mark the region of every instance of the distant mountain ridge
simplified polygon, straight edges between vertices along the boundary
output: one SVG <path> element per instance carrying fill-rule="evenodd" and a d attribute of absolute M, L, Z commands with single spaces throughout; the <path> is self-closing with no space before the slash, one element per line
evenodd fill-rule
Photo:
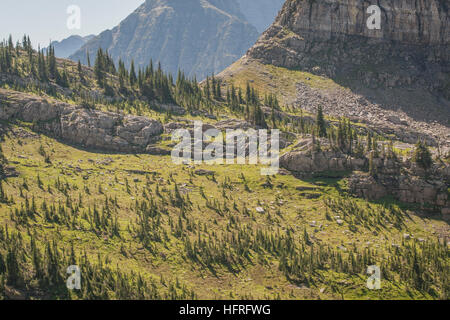
<path fill-rule="evenodd" d="M 87 43 L 69 58 L 83 63 L 87 63 L 87 51 L 93 61 L 99 47 L 108 50 L 116 63 L 120 57 L 129 67 L 133 59 L 138 67 L 147 65 L 151 59 L 156 62 L 160 62 L 165 70 L 174 74 L 180 69 L 184 70 L 188 76 L 197 76 L 200 80 L 210 74 L 219 72 L 239 58 L 252 46 L 259 36 L 258 30 L 245 19 L 236 0 L 147 0 L 117 26 L 111 30 L 106 30 Z"/>
<path fill-rule="evenodd" d="M 240 10 L 249 22 L 257 28 L 258 32 L 262 33 L 272 24 L 285 1 L 286 0 L 237 0 L 240 7 Z"/>
<path fill-rule="evenodd" d="M 111 30 L 107 30 L 95 37 L 69 57 L 75 61 L 79 60 L 86 65 L 88 52 L 92 62 L 99 47 L 109 52 L 117 64 L 120 57 L 128 68 L 133 60 L 137 66 L 147 65 L 152 58 L 154 62 L 161 62 L 163 69 L 174 74 L 181 68 L 188 76 L 197 76 L 199 80 L 213 73 L 218 73 L 242 56 L 256 41 L 260 33 L 272 23 L 284 0 L 147 0 L 117 26 Z"/>
<path fill-rule="evenodd" d="M 89 35 L 84 37 L 77 35 L 73 35 L 60 41 L 54 41 L 50 44 L 55 48 L 55 55 L 60 58 L 67 58 L 81 48 L 82 46 L 95 37 L 95 35 Z"/>

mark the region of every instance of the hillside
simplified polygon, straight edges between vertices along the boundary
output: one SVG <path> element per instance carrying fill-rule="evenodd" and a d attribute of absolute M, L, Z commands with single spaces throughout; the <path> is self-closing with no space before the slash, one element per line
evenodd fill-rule
<path fill-rule="evenodd" d="M 324 116 L 281 102 L 276 95 L 262 94 L 272 84 L 265 78 L 244 81 L 233 86 L 210 77 L 202 85 L 180 73 L 175 79 L 153 64 L 133 71 L 114 64 L 107 53 L 99 51 L 93 68 L 79 65 L 75 62 L 36 52 L 25 39 L 15 47 L 13 40 L 0 45 L 0 298 L 9 299 L 390 299 L 449 299 L 449 275 L 450 157 L 438 148 L 405 142 L 399 130 L 387 133 L 352 119 Z M 171 138 L 172 131 L 182 128 L 193 129 L 193 120 L 203 120 L 206 129 L 281 129 L 281 169 L 277 176 L 261 176 L 260 165 L 175 164 L 169 154 L 176 143 Z M 314 83 L 314 90 L 338 85 L 329 79 L 272 65 L 266 69 L 279 79 L 300 78 Z M 66 286 L 68 265 L 79 265 L 82 273 L 82 290 L 69 291 Z M 382 290 L 368 290 L 367 267 L 371 265 L 379 266 L 382 273 Z M 416 138 L 422 133 L 411 128 L 411 135 Z M 273 81 L 278 85 L 290 88 L 292 84 Z"/>

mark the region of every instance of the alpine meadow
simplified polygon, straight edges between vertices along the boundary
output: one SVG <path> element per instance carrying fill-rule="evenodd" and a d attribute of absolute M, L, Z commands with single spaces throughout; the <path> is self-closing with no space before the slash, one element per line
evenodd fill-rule
<path fill-rule="evenodd" d="M 389 1 L 313 0 L 145 0 L 134 12 L 124 12 L 122 21 L 94 31 L 84 14 L 90 5 L 79 4 L 81 29 L 70 30 L 70 37 L 42 44 L 34 42 L 33 37 L 57 37 L 58 19 L 49 22 L 49 30 L 30 28 L 22 38 L 13 37 L 17 30 L 0 27 L 0 126 L 0 300 L 182 300 L 173 311 L 180 319 L 192 315 L 215 318 L 219 312 L 207 304 L 194 304 L 194 301 L 237 301 L 226 305 L 224 315 L 269 315 L 271 300 L 448 300 L 450 296 L 450 4 L 444 0 L 393 0 Z M 17 20 L 27 3 L 17 0 Z M 262 302 L 256 305 L 231 306 L 249 300 Z M 65 23 L 67 11 L 58 12 Z"/>

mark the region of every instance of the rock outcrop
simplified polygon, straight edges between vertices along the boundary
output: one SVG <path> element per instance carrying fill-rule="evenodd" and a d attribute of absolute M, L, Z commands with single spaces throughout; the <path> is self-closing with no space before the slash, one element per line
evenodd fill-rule
<path fill-rule="evenodd" d="M 8 121 L 17 120 L 33 123 L 34 128 L 69 143 L 79 145 L 91 149 L 118 152 L 144 152 L 157 140 L 159 135 L 163 133 L 163 127 L 160 122 L 145 117 L 126 115 L 87 109 L 81 106 L 76 106 L 60 102 L 51 101 L 32 95 L 8 90 L 0 89 L 0 119 Z"/>
<path fill-rule="evenodd" d="M 367 174 L 369 167 L 369 161 L 367 157 L 353 157 L 339 151 L 335 151 L 325 146 L 323 151 L 315 151 L 312 139 L 304 139 L 295 146 L 293 151 L 288 152 L 281 157 L 280 166 L 296 174 L 305 175 L 324 175 L 349 174 L 348 183 L 350 192 L 356 196 L 371 200 L 378 200 L 388 196 L 392 196 L 401 202 L 426 206 L 430 209 L 440 211 L 446 218 L 450 218 L 450 196 L 449 192 L 450 180 L 450 166 L 443 164 L 435 164 L 432 168 L 425 170 L 408 160 L 404 161 L 391 157 L 375 158 L 373 162 L 374 176 Z"/>
<path fill-rule="evenodd" d="M 377 200 L 388 195 L 393 195 L 403 202 L 408 203 L 424 203 L 435 204 L 439 206 L 443 206 L 450 205 L 448 198 L 447 187 L 444 182 L 437 180 L 426 180 L 418 177 L 414 177 L 403 175 L 397 176 L 379 175 L 375 178 L 370 176 L 354 175 L 349 180 L 349 185 L 353 193 L 362 197 L 372 200 Z"/>
<path fill-rule="evenodd" d="M 281 166 L 286 169 L 294 172 L 311 174 L 329 172 L 340 172 L 356 170 L 363 170 L 367 165 L 367 160 L 348 156 L 342 153 L 331 151 L 322 151 L 318 152 L 308 151 L 294 151 L 286 154 L 281 157 L 280 162 Z"/>
<path fill-rule="evenodd" d="M 367 26 L 367 21 L 370 15 L 366 10 L 372 3 L 356 0 L 328 0 L 320 1 L 298 0 L 288 0 L 273 25 L 264 33 L 255 46 L 250 49 L 249 56 L 277 66 L 306 70 L 350 83 L 361 81 L 364 85 L 372 88 L 420 87 L 445 95 L 449 98 L 448 84 L 450 68 L 450 18 L 447 1 L 435 0 L 422 0 L 418 1 L 398 0 L 378 2 L 382 12 L 381 30 L 370 30 Z"/>
<path fill-rule="evenodd" d="M 375 178 L 368 175 L 354 174 L 349 179 L 349 185 L 350 191 L 355 195 L 370 200 L 378 200 L 387 196 L 391 196 L 404 203 L 415 204 L 421 205 L 427 209 L 440 211 L 446 219 L 450 219 L 450 195 L 448 189 L 448 184 L 439 177 L 429 177 L 427 180 L 421 177 L 405 175 L 391 176 L 393 175 L 379 175 Z"/>
<path fill-rule="evenodd" d="M 350 155 L 331 147 L 327 139 L 321 138 L 303 138 L 295 145 L 292 150 L 282 155 L 280 159 L 280 165 L 284 168 L 292 172 L 300 173 L 309 175 L 314 174 L 319 174 L 327 172 L 368 171 L 369 163 L 368 157 L 364 156 L 359 157 Z M 374 166 L 381 169 L 387 174 L 399 174 L 401 166 L 399 162 L 391 158 L 386 157 L 382 159 L 378 158 L 374 159 Z M 317 145 L 322 145 L 318 151 Z"/>

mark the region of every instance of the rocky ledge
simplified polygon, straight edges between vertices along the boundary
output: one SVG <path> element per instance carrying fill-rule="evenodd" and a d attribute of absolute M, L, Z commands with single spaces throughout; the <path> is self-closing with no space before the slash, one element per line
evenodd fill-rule
<path fill-rule="evenodd" d="M 421 204 L 423 209 L 434 211 L 440 211 L 446 219 L 450 219 L 450 196 L 448 190 L 448 184 L 443 181 L 440 177 L 436 176 L 425 179 L 423 177 L 411 176 L 406 174 L 397 176 L 385 175 L 377 175 L 375 178 L 369 175 L 357 174 L 353 174 L 349 179 L 349 185 L 350 191 L 355 195 L 370 200 L 378 200 L 391 195 L 396 199 L 402 202 L 412 204 Z"/>
<path fill-rule="evenodd" d="M 17 120 L 33 123 L 35 129 L 72 144 L 80 145 L 86 148 L 117 152 L 146 152 L 164 131 L 162 124 L 158 121 L 144 117 L 120 114 L 88 109 L 82 106 L 53 101 L 29 94 L 8 90 L 0 89 L 0 120 L 6 121 Z"/>
<path fill-rule="evenodd" d="M 280 160 L 280 166 L 298 175 L 332 175 L 348 173 L 348 182 L 349 190 L 353 195 L 370 200 L 378 200 L 391 195 L 396 199 L 405 203 L 422 205 L 423 208 L 442 213 L 445 219 L 450 219 L 450 165 L 443 163 L 436 163 L 426 171 L 408 159 L 403 160 L 388 154 L 373 159 L 373 171 L 371 176 L 369 172 L 369 162 L 368 155 L 358 156 L 351 156 L 343 152 L 327 148 L 325 139 L 321 140 L 322 150 L 317 150 L 311 138 L 300 140 L 293 150 L 283 155 Z"/>

